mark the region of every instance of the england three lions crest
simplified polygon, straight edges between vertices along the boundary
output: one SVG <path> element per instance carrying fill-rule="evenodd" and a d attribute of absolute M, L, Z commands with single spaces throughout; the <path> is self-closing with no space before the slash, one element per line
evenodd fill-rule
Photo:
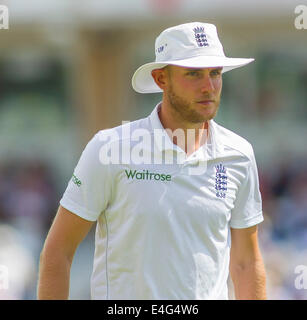
<path fill-rule="evenodd" d="M 204 27 L 197 27 L 193 29 L 193 30 L 195 34 L 195 38 L 198 46 L 200 47 L 204 47 L 209 46 L 207 38 L 205 33 L 204 32 Z"/>
<path fill-rule="evenodd" d="M 227 186 L 227 181 L 228 177 L 227 176 L 227 172 L 226 167 L 221 164 L 219 164 L 215 166 L 216 172 L 215 182 L 215 186 L 216 196 L 220 198 L 226 198 Z"/>

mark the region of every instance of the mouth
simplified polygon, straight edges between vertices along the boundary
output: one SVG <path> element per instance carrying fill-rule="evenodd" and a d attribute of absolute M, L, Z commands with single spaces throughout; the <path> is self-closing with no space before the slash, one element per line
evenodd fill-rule
<path fill-rule="evenodd" d="M 215 100 L 201 100 L 203 101 L 199 101 L 196 103 L 204 105 L 208 105 L 215 102 L 213 101 Z"/>

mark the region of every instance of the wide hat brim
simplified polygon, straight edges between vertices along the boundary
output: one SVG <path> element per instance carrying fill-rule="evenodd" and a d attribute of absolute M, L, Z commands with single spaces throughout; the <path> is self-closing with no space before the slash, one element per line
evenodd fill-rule
<path fill-rule="evenodd" d="M 222 67 L 222 73 L 244 66 L 254 61 L 254 58 L 231 58 L 223 56 L 196 56 L 188 59 L 180 60 L 157 62 L 148 63 L 143 65 L 136 70 L 132 78 L 132 86 L 135 91 L 139 93 L 157 93 L 162 91 L 156 84 L 151 74 L 152 70 L 162 68 L 168 65 L 172 65 L 190 68 L 201 68 Z"/>

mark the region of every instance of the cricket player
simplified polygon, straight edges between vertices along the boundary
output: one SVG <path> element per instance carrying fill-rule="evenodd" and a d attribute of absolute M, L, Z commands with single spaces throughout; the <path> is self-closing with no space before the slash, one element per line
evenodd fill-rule
<path fill-rule="evenodd" d="M 257 225 L 263 221 L 262 207 L 256 163 L 252 146 L 243 138 L 219 125 L 213 120 L 218 111 L 222 89 L 222 73 L 246 65 L 255 59 L 231 58 L 225 56 L 215 25 L 206 23 L 194 22 L 165 29 L 157 38 L 155 45 L 156 60 L 140 67 L 132 77 L 132 86 L 139 93 L 162 92 L 162 100 L 148 117 L 106 130 L 101 130 L 93 137 L 84 150 L 69 182 L 41 253 L 38 289 L 38 299 L 68 299 L 70 270 L 75 250 L 96 222 L 95 252 L 91 284 L 91 299 L 144 299 L 161 300 L 228 299 L 227 279 L 230 273 L 234 286 L 236 299 L 266 299 L 266 279 L 264 265 L 258 244 Z"/>

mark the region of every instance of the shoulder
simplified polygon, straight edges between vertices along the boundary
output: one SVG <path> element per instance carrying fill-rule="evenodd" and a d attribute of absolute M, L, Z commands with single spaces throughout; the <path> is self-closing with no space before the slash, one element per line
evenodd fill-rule
<path fill-rule="evenodd" d="M 238 152 L 242 155 L 248 158 L 249 160 L 253 160 L 254 156 L 254 153 L 253 148 L 250 142 L 241 136 L 234 132 L 214 122 L 215 129 L 216 135 L 217 133 L 219 143 L 221 143 L 224 147 L 233 151 Z"/>
<path fill-rule="evenodd" d="M 94 158 L 97 160 L 90 160 L 94 161 L 98 164 L 118 164 L 130 154 L 131 150 L 138 142 L 139 136 L 143 136 L 146 134 L 150 136 L 153 133 L 150 125 L 150 121 L 147 117 L 130 122 L 126 122 L 119 126 L 98 131 L 90 141 L 83 152 L 87 154 L 89 158 Z"/>
<path fill-rule="evenodd" d="M 131 121 L 126 121 L 121 125 L 111 128 L 98 131 L 94 137 L 94 139 L 98 145 L 102 145 L 107 143 L 110 144 L 123 142 L 127 140 L 130 140 L 132 135 L 134 131 L 139 130 L 148 130 L 149 134 L 151 131 L 151 127 L 150 122 L 148 117 L 144 118 L 130 122 Z"/>

